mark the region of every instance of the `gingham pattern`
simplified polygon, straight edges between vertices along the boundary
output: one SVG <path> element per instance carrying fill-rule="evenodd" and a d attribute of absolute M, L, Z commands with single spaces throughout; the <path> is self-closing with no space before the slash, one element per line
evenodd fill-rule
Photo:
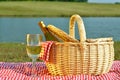
<path fill-rule="evenodd" d="M 32 77 L 31 74 L 31 69 L 32 65 L 31 62 L 21 63 L 14 63 L 10 62 L 12 63 L 6 62 L 0 62 L 0 80 L 120 80 L 120 61 L 114 61 L 114 62 L 111 69 L 110 69 L 109 73 L 108 73 L 101 75 L 97 76 L 87 75 L 80 74 L 82 75 L 76 75 L 60 76 L 51 76 L 48 72 L 48 70 L 46 68 L 45 63 L 41 62 L 37 62 L 36 65 L 36 72 L 38 76 L 39 77 Z"/>
<path fill-rule="evenodd" d="M 49 52 L 51 47 L 54 42 L 52 41 L 47 41 L 42 44 L 42 49 L 40 55 L 40 59 L 46 62 L 49 60 Z"/>

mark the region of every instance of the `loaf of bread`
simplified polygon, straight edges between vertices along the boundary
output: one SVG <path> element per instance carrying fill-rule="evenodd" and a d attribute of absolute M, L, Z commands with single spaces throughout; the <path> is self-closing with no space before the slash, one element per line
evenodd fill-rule
<path fill-rule="evenodd" d="M 51 33 L 62 40 L 62 41 L 67 42 L 79 42 L 77 39 L 70 37 L 67 33 L 60 29 L 52 25 L 48 25 L 47 27 L 50 33 Z"/>

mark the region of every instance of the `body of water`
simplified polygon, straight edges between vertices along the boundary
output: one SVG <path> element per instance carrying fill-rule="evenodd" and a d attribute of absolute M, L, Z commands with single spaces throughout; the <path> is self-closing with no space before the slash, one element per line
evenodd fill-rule
<path fill-rule="evenodd" d="M 43 17 L 31 18 L 14 18 L 8 17 L 10 18 L 1 17 L 0 20 L 0 42 L 25 42 L 26 36 L 26 34 L 30 33 L 33 34 L 41 33 L 42 35 L 42 32 L 39 27 L 38 24 L 39 21 L 43 21 L 46 25 L 51 24 L 63 30 L 68 33 L 69 31 L 69 18 L 67 17 L 61 17 L 47 18 Z M 84 22 L 85 27 L 87 36 L 87 38 L 95 38 L 110 37 L 114 37 L 112 38 L 116 41 L 120 41 L 120 17 L 82 17 Z M 77 26 L 76 27 L 76 38 L 79 39 L 79 36 Z"/>

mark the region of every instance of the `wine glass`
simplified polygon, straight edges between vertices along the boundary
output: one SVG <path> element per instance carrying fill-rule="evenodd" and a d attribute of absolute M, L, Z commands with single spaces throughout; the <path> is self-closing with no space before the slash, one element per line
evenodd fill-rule
<path fill-rule="evenodd" d="M 36 75 L 35 71 L 36 73 L 35 69 L 36 71 L 35 64 L 35 63 L 40 54 L 41 49 L 42 47 L 41 42 L 42 44 L 42 35 L 40 34 L 27 34 L 27 44 L 26 48 L 28 56 L 32 59 L 32 76 L 36 76 Z"/>

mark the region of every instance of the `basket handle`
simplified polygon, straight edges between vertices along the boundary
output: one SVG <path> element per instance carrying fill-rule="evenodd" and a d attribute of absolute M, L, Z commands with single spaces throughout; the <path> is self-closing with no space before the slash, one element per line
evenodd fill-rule
<path fill-rule="evenodd" d="M 73 38 L 75 38 L 75 21 L 77 21 L 79 31 L 80 41 L 81 42 L 85 42 L 86 40 L 86 34 L 84 24 L 82 19 L 79 15 L 75 14 L 76 15 L 72 15 L 70 19 L 69 26 L 69 35 Z"/>

